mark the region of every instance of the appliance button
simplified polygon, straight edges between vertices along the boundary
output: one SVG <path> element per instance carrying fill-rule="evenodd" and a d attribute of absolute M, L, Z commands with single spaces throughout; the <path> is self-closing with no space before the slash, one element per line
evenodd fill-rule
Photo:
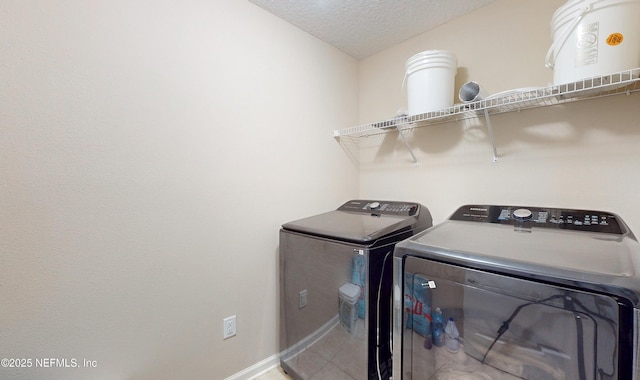
<path fill-rule="evenodd" d="M 520 208 L 513 211 L 513 217 L 519 220 L 526 220 L 531 218 L 533 214 L 529 209 Z"/>
<path fill-rule="evenodd" d="M 373 202 L 369 205 L 370 209 L 378 209 L 380 207 L 380 203 L 378 202 Z"/>

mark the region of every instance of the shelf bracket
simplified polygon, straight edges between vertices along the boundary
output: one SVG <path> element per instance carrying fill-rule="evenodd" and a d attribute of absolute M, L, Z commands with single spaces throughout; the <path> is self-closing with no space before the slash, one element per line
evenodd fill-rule
<path fill-rule="evenodd" d="M 484 110 L 485 121 L 487 126 L 489 136 L 493 151 L 493 157 L 492 161 L 494 162 L 498 162 L 499 160 L 495 143 L 494 137 L 493 130 L 489 114 L 487 107 Z"/>
<path fill-rule="evenodd" d="M 401 127 L 404 124 L 400 123 L 399 122 L 396 126 L 396 128 L 401 139 L 412 158 L 414 166 L 418 166 L 420 164 L 419 163 L 408 142 Z"/>

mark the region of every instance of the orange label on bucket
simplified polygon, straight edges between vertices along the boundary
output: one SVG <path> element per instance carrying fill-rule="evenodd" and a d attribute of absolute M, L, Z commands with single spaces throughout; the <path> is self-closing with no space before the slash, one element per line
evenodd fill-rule
<path fill-rule="evenodd" d="M 608 45 L 613 46 L 619 45 L 623 40 L 623 35 L 619 33 L 614 33 L 610 35 L 609 35 L 606 41 Z"/>

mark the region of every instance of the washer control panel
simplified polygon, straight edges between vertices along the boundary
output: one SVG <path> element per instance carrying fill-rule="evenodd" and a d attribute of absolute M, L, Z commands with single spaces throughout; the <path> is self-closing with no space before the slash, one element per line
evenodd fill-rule
<path fill-rule="evenodd" d="M 353 200 L 344 204 L 337 209 L 340 211 L 347 211 L 368 214 L 379 214 L 403 216 L 411 216 L 416 215 L 419 211 L 419 204 L 415 203 L 398 202 L 388 201 L 362 200 Z"/>
<path fill-rule="evenodd" d="M 627 232 L 623 224 L 619 220 L 618 216 L 609 212 L 585 210 L 563 209 L 532 207 L 484 205 L 466 205 L 461 207 L 451 216 L 450 220 L 468 221 L 512 225 L 525 228 L 536 227 L 572 230 L 616 234 L 623 234 Z"/>

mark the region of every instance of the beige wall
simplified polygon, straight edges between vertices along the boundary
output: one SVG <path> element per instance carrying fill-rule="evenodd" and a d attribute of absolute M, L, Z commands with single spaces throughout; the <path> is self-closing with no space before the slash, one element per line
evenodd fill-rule
<path fill-rule="evenodd" d="M 231 0 L 39 1 L 1 1 L 0 6 L 0 312 L 0 353 L 11 358 L 69 358 L 97 360 L 97 369 L 0 369 L 0 379 L 221 379 L 272 356 L 277 352 L 277 267 L 278 230 L 281 223 L 330 209 L 357 195 L 357 171 L 330 134 L 335 127 L 357 124 L 357 61 L 247 2 Z M 236 313 L 238 336 L 222 341 L 222 318 Z"/>
<path fill-rule="evenodd" d="M 448 123 L 416 129 L 408 139 L 421 165 L 413 167 L 409 154 L 395 133 L 362 140 L 360 152 L 360 195 L 364 197 L 414 200 L 424 203 L 433 211 L 435 223 L 443 221 L 460 205 L 472 203 L 530 205 L 609 210 L 619 213 L 636 232 L 640 232 L 640 177 L 637 173 L 640 166 L 639 94 L 635 93 L 495 116 L 492 120 L 500 161 L 493 164 L 491 147 L 483 119 Z M 545 54 L 552 41 L 549 27 L 552 14 L 564 1 L 498 0 L 488 6 L 369 58 L 359 62 L 359 124 L 391 118 L 399 108 L 406 107 L 405 93 L 401 86 L 406 60 L 414 54 L 427 49 L 442 49 L 454 51 L 459 60 L 455 94 L 462 83 L 472 79 L 478 82 L 491 94 L 515 88 L 548 86 L 552 81 L 552 71 L 544 67 Z"/>
<path fill-rule="evenodd" d="M 405 149 L 394 134 L 361 142 L 359 174 L 330 131 L 390 117 L 407 104 L 401 87 L 405 60 L 418 51 L 437 48 L 453 50 L 460 60 L 456 87 L 470 79 L 477 80 L 491 92 L 548 84 L 552 76 L 542 62 L 551 39 L 548 26 L 552 12 L 564 1 L 498 0 L 493 4 L 359 63 L 245 1 L 115 1 L 89 2 L 3 1 L 0 10 L 0 196 L 0 352 L 13 358 L 72 358 L 97 360 L 97 369 L 0 369 L 0 377 L 39 379 L 72 378 L 120 379 L 225 378 L 277 353 L 277 231 L 281 223 L 331 209 L 352 197 L 416 200 L 430 207 L 438 223 L 463 203 L 507 203 L 608 209 L 619 213 L 638 231 L 640 145 L 638 93 L 493 117 L 500 162 L 493 164 L 485 126 L 475 120 L 417 129 L 410 139 L 421 164 L 414 168 Z M 222 341 L 222 318 L 232 314 L 238 315 L 238 336 Z"/>

